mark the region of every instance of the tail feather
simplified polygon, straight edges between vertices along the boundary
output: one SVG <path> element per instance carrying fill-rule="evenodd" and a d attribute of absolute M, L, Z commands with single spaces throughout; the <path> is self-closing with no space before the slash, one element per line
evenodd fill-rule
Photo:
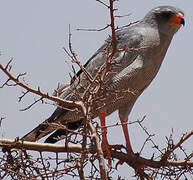
<path fill-rule="evenodd" d="M 67 110 L 65 110 L 61 108 L 57 108 L 52 115 L 52 116 L 39 125 L 30 132 L 24 136 L 23 135 L 22 140 L 29 141 L 36 141 L 42 138 L 55 130 L 54 128 L 49 125 L 49 123 L 55 122 L 60 116 L 64 114 Z"/>
<path fill-rule="evenodd" d="M 43 123 L 39 125 L 30 132 L 24 136 L 23 135 L 22 140 L 29 141 L 36 141 L 40 139 L 53 131 L 54 131 L 54 129 L 50 127 L 48 127 L 50 126 L 44 123 Z"/>
<path fill-rule="evenodd" d="M 60 129 L 56 130 L 50 125 L 48 124 L 57 121 L 58 118 L 61 118 L 59 117 L 68 111 L 61 108 L 57 108 L 50 118 L 49 118 L 35 128 L 30 132 L 21 138 L 22 140 L 27 141 L 33 141 L 31 142 L 37 141 L 47 135 L 55 131 L 53 134 L 52 134 L 44 141 L 47 143 L 55 143 L 60 140 L 63 139 L 66 134 L 66 131 Z M 70 122 L 66 124 L 66 127 L 71 130 L 75 130 L 79 128 L 82 122 L 82 120 L 81 120 L 74 122 Z"/>
<path fill-rule="evenodd" d="M 57 130 L 48 137 L 45 141 L 45 143 L 55 143 L 60 140 L 61 140 L 63 136 L 67 136 L 65 135 L 67 134 L 65 130 L 59 129 Z"/>
<path fill-rule="evenodd" d="M 67 133 L 65 130 L 59 129 L 57 130 L 52 134 L 45 140 L 45 143 L 55 143 L 60 140 L 64 139 L 64 135 L 65 137 Z M 79 128 L 82 123 L 82 120 L 80 120 L 75 122 L 69 123 L 67 124 L 67 128 L 71 130 L 75 130 Z"/>

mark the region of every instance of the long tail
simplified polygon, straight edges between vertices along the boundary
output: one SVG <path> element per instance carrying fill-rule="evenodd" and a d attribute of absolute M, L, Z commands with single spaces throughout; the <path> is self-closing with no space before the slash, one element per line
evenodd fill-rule
<path fill-rule="evenodd" d="M 67 133 L 65 132 L 67 131 L 62 130 L 58 129 L 60 130 L 57 130 L 48 137 L 45 141 L 45 143 L 55 143 L 60 140 L 61 140 L 62 138 L 63 140 Z M 75 130 L 79 128 L 82 122 L 82 120 L 78 120 L 80 121 L 72 122 L 67 124 L 67 128 L 70 130 Z"/>
<path fill-rule="evenodd" d="M 50 125 L 49 127 L 49 123 L 55 122 L 60 116 L 64 114 L 67 110 L 61 109 L 62 108 L 57 108 L 51 116 L 51 117 L 46 120 L 31 131 L 21 138 L 22 140 L 29 141 L 36 141 L 42 138 L 55 130 L 56 129 L 53 129 Z"/>
<path fill-rule="evenodd" d="M 35 128 L 30 132 L 24 136 L 23 135 L 22 140 L 29 141 L 37 141 L 47 135 L 51 133 L 51 132 L 55 131 L 54 133 L 49 136 L 45 141 L 47 143 L 55 143 L 60 140 L 63 139 L 66 134 L 66 131 L 64 130 L 59 129 L 57 130 L 56 131 L 55 130 L 51 125 L 50 127 L 49 123 L 55 122 L 59 117 L 68 111 L 60 108 L 57 108 L 50 118 L 49 118 Z M 66 124 L 67 128 L 71 130 L 75 130 L 79 128 L 82 122 L 82 120 L 81 120 L 74 122 L 70 122 Z"/>

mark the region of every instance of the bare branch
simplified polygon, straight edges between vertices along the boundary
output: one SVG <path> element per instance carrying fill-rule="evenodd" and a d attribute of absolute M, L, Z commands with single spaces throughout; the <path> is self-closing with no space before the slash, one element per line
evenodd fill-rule
<path fill-rule="evenodd" d="M 52 96 L 47 93 L 43 93 L 40 89 L 39 86 L 37 90 L 30 87 L 24 83 L 23 83 L 17 78 L 21 76 L 14 77 L 7 69 L 7 68 L 11 61 L 9 61 L 7 65 L 5 66 L 7 67 L 3 67 L 0 63 L 0 69 L 7 75 L 9 79 L 13 81 L 19 86 L 23 88 L 28 92 L 30 92 L 37 95 L 41 96 L 41 101 L 44 97 L 45 98 L 58 103 L 64 105 L 72 107 L 76 107 L 80 109 L 82 109 L 83 104 L 82 103 L 78 101 L 74 101 L 74 102 L 66 100 L 53 96 Z"/>
<path fill-rule="evenodd" d="M 141 121 L 138 121 L 138 123 L 143 130 L 147 135 L 149 139 L 152 143 L 154 148 L 156 148 L 162 155 L 163 153 L 158 147 L 155 143 L 151 138 L 153 135 L 149 134 L 149 133 L 146 128 L 142 125 L 142 121 L 144 120 L 146 116 L 144 116 Z"/>
<path fill-rule="evenodd" d="M 85 67 L 81 65 L 80 61 L 78 60 L 77 55 L 73 49 L 72 47 L 72 43 L 71 39 L 72 35 L 70 29 L 70 24 L 69 26 L 69 49 L 70 53 L 65 49 L 67 48 L 63 48 L 64 50 L 67 54 L 72 60 L 72 62 L 76 63 L 85 74 L 90 82 L 94 81 L 93 80 L 93 78 L 91 74 L 87 71 Z"/>
<path fill-rule="evenodd" d="M 56 144 L 44 143 L 30 142 L 18 140 L 18 141 L 6 139 L 0 139 L 0 146 L 3 147 L 12 149 L 14 148 L 24 150 L 44 151 L 49 152 L 72 152 L 81 153 L 82 151 L 82 146 L 77 144 L 76 145 L 72 144 L 68 144 L 66 147 L 64 144 Z M 154 168 L 159 168 L 163 166 L 172 166 L 176 167 L 180 166 L 183 167 L 190 166 L 188 167 L 193 167 L 193 161 L 166 161 L 164 162 L 160 160 L 161 161 L 154 161 L 150 159 L 146 159 L 138 156 L 138 155 L 133 156 L 129 156 L 129 155 L 123 152 L 119 152 L 115 150 L 111 150 L 112 157 L 120 160 L 124 162 L 133 167 L 138 167 L 142 165 Z M 97 150 L 96 148 L 92 146 L 87 146 L 86 149 L 87 152 L 94 154 L 98 151 Z M 94 139 L 98 136 L 93 136 Z M 102 152 L 99 153 L 102 154 Z"/>
<path fill-rule="evenodd" d="M 96 130 L 91 122 L 89 122 L 89 127 L 92 133 L 92 137 L 93 135 L 92 139 L 94 142 L 96 149 L 99 162 L 99 166 L 102 180 L 108 179 L 107 178 L 107 174 L 105 166 L 104 156 L 103 153 L 99 140 Z"/>
<path fill-rule="evenodd" d="M 40 101 L 43 103 L 43 97 L 38 98 L 40 99 L 34 100 L 35 101 L 26 107 L 27 108 L 20 109 L 20 111 L 25 111 L 29 109 L 34 105 Z"/>
<path fill-rule="evenodd" d="M 72 63 L 76 63 L 86 77 L 86 86 L 81 80 L 82 75 L 78 77 L 72 64 L 72 73 L 74 73 L 74 77 L 70 76 L 75 85 L 73 91 L 76 101 L 70 101 L 59 98 L 69 85 L 58 86 L 52 95 L 42 92 L 41 88 L 34 89 L 29 86 L 22 77 L 27 73 L 21 73 L 16 76 L 12 75 L 11 71 L 11 67 L 12 58 L 5 67 L 0 64 L 0 68 L 9 78 L 2 84 L 0 88 L 7 86 L 19 86 L 25 89 L 19 99 L 20 102 L 26 94 L 27 95 L 30 93 L 38 95 L 38 99 L 22 110 L 27 110 L 41 100 L 43 104 L 45 99 L 51 100 L 52 102 L 57 103 L 57 106 L 76 113 L 78 108 L 82 113 L 81 126 L 78 131 L 74 131 L 70 124 L 63 122 L 57 123 L 57 119 L 54 123 L 47 123 L 55 130 L 64 130 L 66 134 L 64 144 L 55 144 L 28 142 L 16 139 L 17 140 L 0 139 L 0 146 L 3 147 L 4 155 L 0 158 L 0 178 L 5 177 L 9 175 L 12 179 L 19 179 L 14 176 L 25 179 L 37 179 L 35 178 L 47 179 L 58 176 L 62 176 L 66 174 L 73 177 L 77 177 L 84 180 L 93 177 L 99 177 L 105 180 L 109 178 L 109 171 L 111 174 L 117 166 L 109 168 L 108 173 L 106 166 L 107 153 L 103 151 L 100 142 L 101 127 L 96 122 L 92 121 L 93 109 L 97 111 L 103 108 L 104 105 L 99 106 L 94 109 L 93 102 L 103 102 L 105 99 L 101 92 L 112 94 L 119 100 L 123 99 L 126 94 L 131 93 L 134 97 L 138 91 L 127 89 L 120 91 L 115 91 L 111 92 L 105 89 L 106 77 L 114 72 L 110 70 L 113 65 L 121 66 L 121 63 L 114 62 L 115 55 L 121 51 L 125 54 L 131 51 L 137 51 L 147 47 L 137 48 L 118 48 L 118 44 L 116 35 L 116 31 L 130 26 L 132 23 L 122 27 L 115 26 L 115 18 L 126 17 L 115 15 L 115 11 L 114 4 L 117 0 L 108 0 L 109 4 L 104 3 L 102 0 L 95 0 L 104 6 L 109 10 L 110 18 L 110 23 L 99 29 L 78 29 L 76 30 L 95 31 L 102 31 L 110 27 L 111 29 L 111 36 L 107 41 L 107 45 L 102 51 L 106 58 L 104 64 L 98 68 L 96 74 L 89 72 L 81 63 L 77 55 L 72 46 L 72 36 L 69 25 L 69 40 L 68 49 L 64 48 L 64 52 L 68 55 Z M 127 124 L 137 123 L 145 133 L 147 137 L 139 153 L 132 155 L 124 153 L 126 148 L 122 145 L 113 145 L 110 150 L 112 158 L 119 164 L 125 163 L 134 169 L 137 177 L 141 179 L 151 179 L 169 177 L 169 178 L 178 179 L 187 172 L 192 175 L 193 163 L 193 153 L 187 153 L 181 145 L 192 136 L 193 131 L 185 135 L 174 145 L 172 137 L 168 138 L 168 145 L 166 153 L 159 149 L 157 144 L 152 139 L 153 135 L 149 133 L 147 129 L 142 123 L 145 119 L 145 115 L 142 119 Z M 153 153 L 152 158 L 148 159 L 142 157 L 142 151 L 149 140 L 159 152 L 156 158 Z M 26 150 L 38 151 L 38 158 L 33 159 L 32 155 L 28 155 Z M 179 148 L 185 158 L 179 159 L 174 151 Z M 51 152 L 56 153 L 56 157 L 44 156 L 43 152 Z M 88 163 L 91 168 L 89 177 L 84 169 Z M 50 168 L 52 165 L 51 161 L 55 160 L 55 168 Z M 122 125 L 117 123 L 118 124 L 106 126 L 106 128 Z M 63 138 L 57 137 L 57 141 Z M 61 159 L 59 153 L 63 153 Z M 1 171 L 5 174 L 1 175 Z M 1 117 L 0 122 L 3 121 Z"/>
<path fill-rule="evenodd" d="M 114 0 L 109 0 L 110 7 L 109 5 L 110 9 L 110 13 L 111 23 L 110 22 L 111 29 L 112 33 L 111 31 L 112 35 L 112 43 L 113 49 L 111 55 L 110 56 L 111 60 L 113 56 L 114 56 L 118 49 L 117 48 L 117 41 L 115 29 L 114 18 L 114 12 L 115 10 L 113 6 L 114 2 Z"/>
<path fill-rule="evenodd" d="M 184 135 L 183 136 L 173 147 L 168 149 L 166 153 L 163 155 L 161 159 L 163 160 L 161 161 L 165 161 L 167 158 L 168 160 L 168 158 L 173 151 L 181 146 L 182 144 L 183 143 L 193 135 L 193 129 L 192 131 Z"/>
<path fill-rule="evenodd" d="M 129 14 L 121 15 L 116 15 L 113 17 L 117 18 L 121 18 L 130 16 L 132 13 L 127 13 Z"/>
<path fill-rule="evenodd" d="M 106 7 L 109 8 L 109 6 L 102 1 L 100 0 L 95 0 L 100 3 Z"/>
<path fill-rule="evenodd" d="M 109 27 L 111 26 L 108 24 L 106 26 L 98 29 L 89 29 L 79 28 L 75 30 L 80 31 L 90 31 L 94 32 L 97 31 L 98 32 L 103 31 Z"/>

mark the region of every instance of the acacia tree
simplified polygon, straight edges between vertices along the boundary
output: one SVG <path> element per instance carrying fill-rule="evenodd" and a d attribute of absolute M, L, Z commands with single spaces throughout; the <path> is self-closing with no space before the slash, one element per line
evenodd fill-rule
<path fill-rule="evenodd" d="M 89 80 L 89 85 L 84 90 L 84 95 L 77 94 L 79 101 L 68 101 L 60 98 L 59 96 L 67 85 L 59 86 L 52 95 L 43 92 L 40 88 L 35 89 L 27 85 L 22 79 L 26 73 L 20 73 L 16 76 L 11 73 L 11 60 L 5 65 L 0 64 L 0 68 L 8 78 L 1 86 L 2 89 L 6 86 L 18 86 L 25 90 L 19 98 L 20 102 L 27 94 L 31 94 L 38 97 L 38 98 L 23 110 L 27 110 L 39 102 L 45 103 L 48 101 L 54 102 L 56 106 L 58 104 L 76 108 L 76 111 L 81 111 L 84 116 L 83 124 L 78 131 L 69 130 L 67 127 L 59 123 L 49 123 L 55 129 L 63 129 L 68 132 L 64 144 L 52 144 L 23 141 L 17 138 L 14 140 L 4 139 L 0 139 L 0 146 L 3 147 L 3 153 L 0 159 L 0 175 L 1 179 L 8 177 L 15 179 L 58 179 L 62 179 L 63 175 L 77 177 L 82 180 L 87 179 L 113 179 L 114 172 L 124 163 L 135 170 L 135 175 L 137 179 L 179 179 L 181 176 L 187 179 L 193 176 L 192 168 L 193 164 L 192 158 L 193 154 L 184 150 L 183 143 L 193 135 L 193 131 L 183 135 L 178 142 L 174 143 L 171 136 L 167 138 L 168 143 L 165 149 L 160 149 L 158 144 L 154 142 L 153 137 L 143 125 L 144 119 L 132 122 L 138 124 L 147 136 L 146 140 L 142 145 L 141 150 L 133 156 L 126 154 L 124 145 L 116 145 L 110 150 L 113 161 L 111 168 L 108 165 L 107 153 L 102 151 L 100 140 L 101 131 L 105 127 L 101 127 L 91 118 L 90 113 L 92 109 L 93 102 L 98 100 L 97 95 L 100 90 L 105 78 L 109 72 L 109 68 L 113 63 L 113 57 L 118 50 L 115 30 L 121 29 L 114 25 L 114 19 L 120 17 L 115 15 L 116 9 L 114 7 L 115 0 L 109 0 L 108 4 L 99 0 L 95 0 L 104 6 L 109 10 L 110 18 L 110 23 L 103 28 L 96 30 L 99 31 L 111 28 L 111 41 L 108 42 L 111 49 L 106 51 L 106 62 L 100 68 L 93 78 L 81 63 L 72 47 L 71 34 L 69 30 L 69 41 L 68 48 L 63 48 L 73 63 L 77 64 Z M 152 142 L 152 156 L 148 158 L 143 158 L 143 152 L 147 142 Z M 183 155 L 179 156 L 176 150 L 180 150 Z M 119 175 L 116 179 L 123 179 Z M 76 75 L 75 69 L 73 68 L 74 74 Z M 115 124 L 114 126 L 118 126 L 121 124 Z M 123 92 L 114 92 L 117 93 L 125 93 Z"/>

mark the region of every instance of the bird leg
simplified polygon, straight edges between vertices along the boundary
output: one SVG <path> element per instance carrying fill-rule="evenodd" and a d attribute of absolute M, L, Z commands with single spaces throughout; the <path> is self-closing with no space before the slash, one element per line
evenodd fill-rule
<path fill-rule="evenodd" d="M 105 112 L 101 112 L 99 115 L 101 125 L 102 129 L 102 143 L 101 147 L 102 145 L 102 150 L 106 152 L 107 154 L 108 164 L 111 168 L 112 163 L 111 162 L 111 156 L 110 147 L 108 143 L 107 136 L 107 131 L 105 119 L 106 118 L 106 114 Z"/>
<path fill-rule="evenodd" d="M 126 145 L 127 153 L 131 155 L 134 155 L 134 153 L 132 149 L 129 136 L 127 123 L 126 122 L 122 116 L 120 114 L 119 116 L 121 123 L 125 138 L 126 142 Z"/>

